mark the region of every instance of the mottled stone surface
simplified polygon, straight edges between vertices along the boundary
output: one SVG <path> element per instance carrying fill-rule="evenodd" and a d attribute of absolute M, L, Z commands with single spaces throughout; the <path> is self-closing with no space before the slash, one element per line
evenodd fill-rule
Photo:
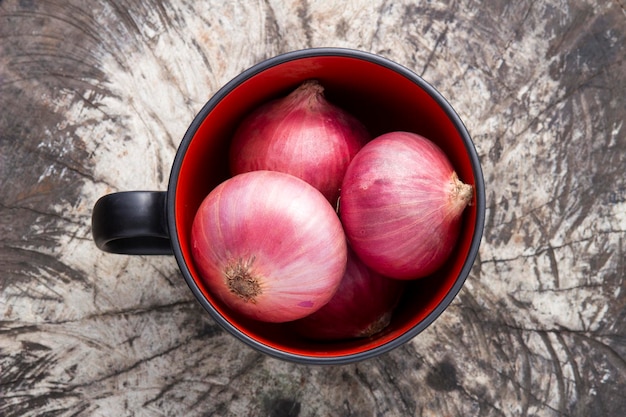
<path fill-rule="evenodd" d="M 626 128 L 626 5 L 623 0 L 503 1 L 397 1 L 375 0 L 321 1 L 62 0 L 0 0 L 0 416 L 208 416 L 619 416 L 626 410 Z M 428 329 L 409 344 L 379 358 L 360 364 L 320 368 L 284 363 L 257 353 L 223 332 L 194 300 L 171 258 L 115 256 L 99 252 L 91 242 L 90 211 L 98 196 L 118 190 L 164 189 L 175 150 L 194 114 L 219 87 L 254 63 L 278 53 L 313 46 L 346 46 L 383 54 L 422 75 L 447 97 L 466 123 L 479 151 L 487 184 L 488 211 L 484 239 L 475 268 L 453 305 Z"/>

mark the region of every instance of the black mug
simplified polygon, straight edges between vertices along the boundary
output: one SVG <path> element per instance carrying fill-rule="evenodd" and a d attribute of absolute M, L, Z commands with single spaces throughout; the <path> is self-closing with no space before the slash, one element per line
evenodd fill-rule
<path fill-rule="evenodd" d="M 342 364 L 365 360 L 389 351 L 409 341 L 431 324 L 449 305 L 460 290 L 469 274 L 478 252 L 485 221 L 485 196 L 484 181 L 478 156 L 468 131 L 453 108 L 437 90 L 412 71 L 381 56 L 361 51 L 341 48 L 313 48 L 286 53 L 263 61 L 243 72 L 220 89 L 201 109 L 184 135 L 174 160 L 167 191 L 129 191 L 105 195 L 95 203 L 92 218 L 92 232 L 97 247 L 106 252 L 134 255 L 174 255 L 184 279 L 199 302 L 217 323 L 247 345 L 276 358 L 305 364 Z M 325 88 L 325 98 L 361 119 L 373 137 L 391 131 L 408 131 L 420 134 L 435 142 L 446 153 L 462 181 L 473 186 L 475 191 L 474 202 L 464 211 L 461 235 L 449 261 L 432 276 L 410 282 L 386 330 L 369 338 L 331 342 L 316 342 L 303 339 L 280 325 L 241 318 L 208 291 L 200 278 L 191 256 L 190 239 L 191 225 L 199 205 L 212 189 L 229 178 L 228 159 L 230 140 L 239 122 L 254 109 L 272 99 L 284 96 L 307 79 L 317 79 Z"/>

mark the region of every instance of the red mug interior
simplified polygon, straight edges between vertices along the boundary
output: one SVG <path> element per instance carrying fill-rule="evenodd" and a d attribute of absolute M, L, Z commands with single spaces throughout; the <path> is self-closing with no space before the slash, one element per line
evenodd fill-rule
<path fill-rule="evenodd" d="M 297 337 L 284 325 L 254 322 L 238 316 L 206 289 L 193 263 L 190 247 L 190 231 L 195 213 L 204 197 L 218 184 L 229 177 L 227 164 L 230 139 L 238 123 L 247 113 L 268 100 L 286 95 L 306 79 L 318 79 L 324 87 L 327 99 L 355 115 L 366 125 L 373 137 L 389 131 L 402 130 L 418 133 L 434 141 L 446 152 L 460 177 L 466 183 L 475 184 L 474 172 L 466 144 L 455 123 L 437 101 L 413 80 L 385 65 L 358 57 L 342 56 L 309 56 L 278 63 L 228 86 L 227 91 L 198 125 L 182 160 L 176 185 L 174 208 L 178 245 L 192 277 L 202 294 L 222 317 L 242 334 L 271 349 L 293 355 L 315 358 L 334 358 L 363 353 L 386 345 L 408 333 L 422 322 L 443 303 L 451 300 L 448 296 L 458 280 L 470 251 L 477 219 L 476 204 L 469 206 L 465 211 L 462 232 L 456 248 L 446 265 L 433 276 L 411 282 L 388 328 L 376 336 L 366 339 L 337 342 L 316 342 Z"/>

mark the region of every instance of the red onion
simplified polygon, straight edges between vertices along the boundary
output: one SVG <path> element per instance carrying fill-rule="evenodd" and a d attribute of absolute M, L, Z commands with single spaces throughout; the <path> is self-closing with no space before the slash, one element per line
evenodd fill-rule
<path fill-rule="evenodd" d="M 460 181 L 447 157 L 439 147 L 429 140 L 416 134 L 404 132 L 393 132 L 379 136 L 366 145 L 353 160 L 348 169 L 342 185 L 339 211 L 349 243 L 364 263 L 381 274 L 398 279 L 412 279 L 427 276 L 439 268 L 451 254 L 459 234 L 462 213 L 473 197 L 473 187 Z"/>
<path fill-rule="evenodd" d="M 268 170 L 284 172 L 299 177 L 315 187 L 334 205 L 338 196 L 342 180 L 348 165 L 354 156 L 370 137 L 365 128 L 357 119 L 342 109 L 330 103 L 325 99 L 323 86 L 315 80 L 309 80 L 302 84 L 288 96 L 268 102 L 257 109 L 244 119 L 235 133 L 230 151 L 230 163 L 231 171 L 234 175 L 255 170 Z"/>
<path fill-rule="evenodd" d="M 404 281 L 387 278 L 366 267 L 353 252 L 349 250 L 346 272 L 337 291 L 331 300 L 319 310 L 308 316 L 293 323 L 294 329 L 300 334 L 307 338 L 321 340 L 333 340 L 369 337 L 385 329 L 390 323 L 393 311 L 398 302 L 404 288 Z"/>
<path fill-rule="evenodd" d="M 205 199 L 198 210 L 192 226 L 192 256 L 210 292 L 234 310 L 254 319 L 270 322 L 285 322 L 301 318 L 314 312 L 328 302 L 338 287 L 345 270 L 347 258 L 347 245 L 341 224 L 333 208 L 318 190 L 294 176 L 273 171 L 255 171 L 230 178 L 214 189 Z"/>

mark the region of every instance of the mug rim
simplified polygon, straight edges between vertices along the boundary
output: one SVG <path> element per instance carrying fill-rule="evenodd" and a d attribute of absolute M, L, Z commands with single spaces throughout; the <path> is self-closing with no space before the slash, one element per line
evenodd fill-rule
<path fill-rule="evenodd" d="M 166 204 L 167 221 L 173 252 L 184 279 L 198 301 L 218 324 L 245 344 L 272 357 L 296 363 L 338 365 L 366 360 L 390 351 L 408 342 L 432 324 L 448 307 L 460 291 L 470 273 L 478 253 L 484 230 L 486 199 L 482 169 L 476 148 L 465 125 L 451 105 L 438 90 L 416 73 L 406 67 L 380 55 L 360 50 L 340 47 L 320 47 L 296 50 L 277 55 L 257 63 L 239 74 L 223 86 L 207 101 L 196 115 L 185 133 L 177 150 L 172 167 L 168 184 Z M 210 112 L 235 88 L 254 76 L 275 66 L 299 59 L 324 56 L 354 58 L 370 62 L 389 69 L 415 83 L 437 103 L 455 127 L 463 142 L 474 176 L 476 219 L 471 243 L 462 268 L 453 285 L 442 300 L 424 319 L 399 336 L 379 346 L 360 352 L 334 356 L 310 356 L 284 351 L 265 344 L 243 333 L 218 312 L 204 296 L 190 271 L 188 260 L 184 257 L 176 224 L 176 188 L 184 157 L 197 131 Z"/>

